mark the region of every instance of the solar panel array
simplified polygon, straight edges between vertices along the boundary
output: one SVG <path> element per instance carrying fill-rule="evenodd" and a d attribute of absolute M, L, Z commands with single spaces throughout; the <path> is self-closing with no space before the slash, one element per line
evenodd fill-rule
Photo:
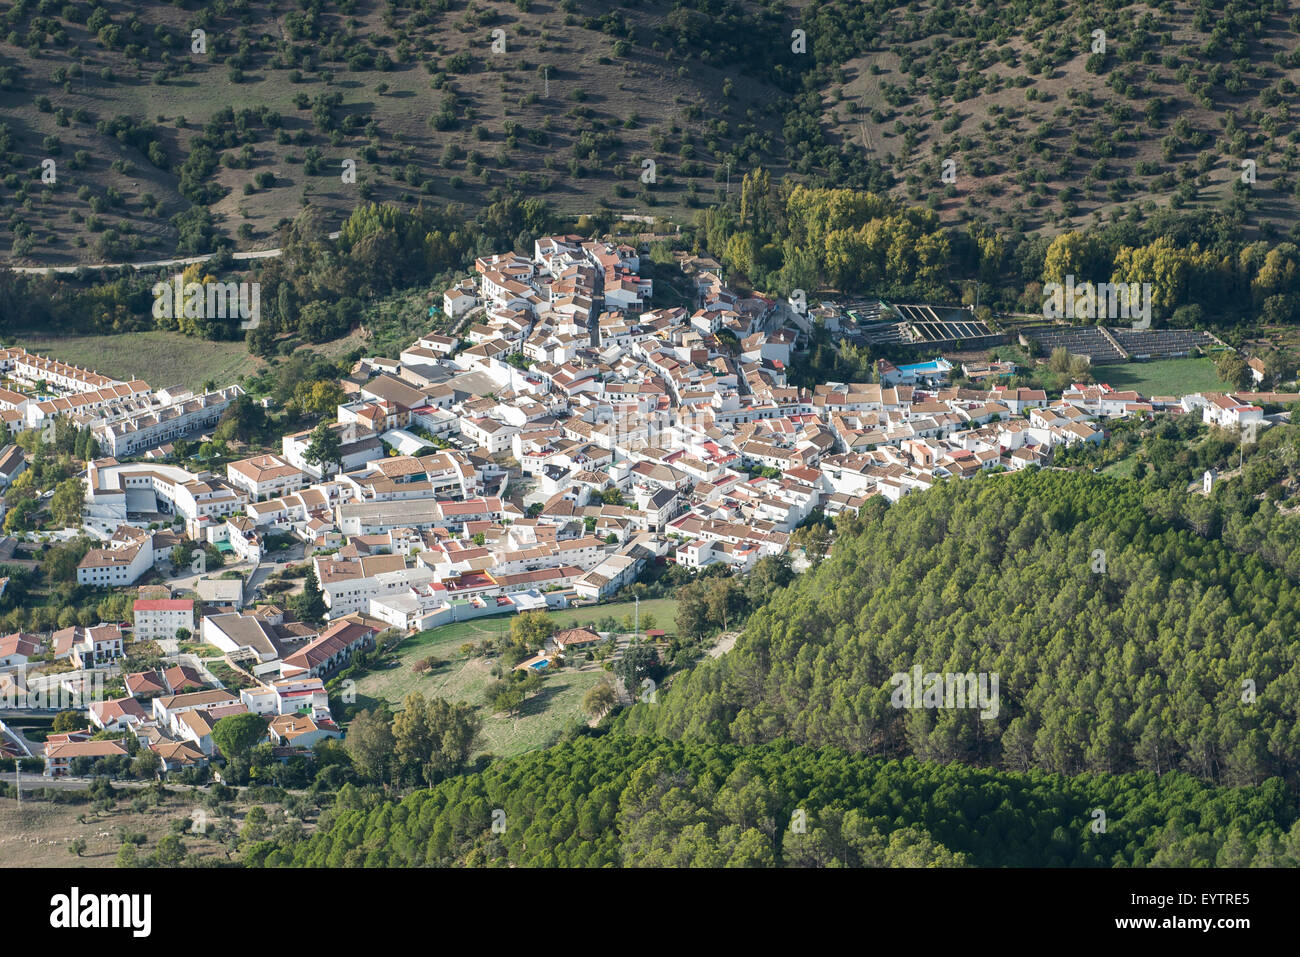
<path fill-rule="evenodd" d="M 905 341 L 903 323 L 878 322 L 870 325 L 859 327 L 859 333 L 861 338 L 870 344 L 900 343 Z"/>
<path fill-rule="evenodd" d="M 1063 346 L 1071 354 L 1088 356 L 1093 364 L 1122 363 L 1130 358 L 1143 359 L 1175 358 L 1193 355 L 1197 350 L 1213 347 L 1217 341 L 1208 333 L 1197 330 L 1159 329 L 1138 330 L 1127 327 L 1066 326 L 1053 325 L 1027 328 L 1022 331 L 1025 336 L 1037 342 L 1046 355 Z"/>
<path fill-rule="evenodd" d="M 1037 342 L 1044 353 L 1048 354 L 1063 346 L 1070 354 L 1088 356 L 1093 364 L 1119 363 L 1127 360 L 1127 355 L 1100 328 L 1093 326 L 1042 326 L 1022 330 L 1025 336 Z"/>
<path fill-rule="evenodd" d="M 1194 354 L 1196 350 L 1215 346 L 1216 342 L 1209 333 L 1198 330 L 1163 329 L 1159 330 L 1136 330 L 1129 328 L 1109 328 L 1111 333 L 1123 348 L 1134 358 L 1175 358 Z"/>

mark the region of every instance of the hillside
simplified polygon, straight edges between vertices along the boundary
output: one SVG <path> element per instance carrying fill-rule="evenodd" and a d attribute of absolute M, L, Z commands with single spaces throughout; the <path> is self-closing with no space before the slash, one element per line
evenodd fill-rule
<path fill-rule="evenodd" d="M 971 5 L 933 1 L 894 8 L 894 4 L 841 1 L 812 7 L 811 30 L 826 38 L 823 60 L 833 71 L 821 93 L 822 121 L 835 137 L 854 142 L 884 164 L 910 199 L 927 203 L 947 215 L 973 215 L 1027 228 L 1081 226 L 1098 217 L 1115 218 L 1134 204 L 1190 209 L 1236 204 L 1256 225 L 1273 223 L 1287 231 L 1295 221 L 1297 137 L 1291 118 L 1299 104 L 1300 58 L 1293 40 L 1299 21 L 1286 4 L 1209 0 L 1191 3 L 1024 2 Z M 941 164 L 952 158 L 956 182 L 941 180 Z M 1254 183 L 1242 184 L 1244 160 L 1254 162 Z"/>
<path fill-rule="evenodd" d="M 952 765 L 886 761 L 782 743 L 744 748 L 610 735 L 598 740 L 580 739 L 446 781 L 396 802 L 345 787 L 312 836 L 298 841 L 266 841 L 248 848 L 245 864 L 272 866 L 772 867 L 1077 866 L 1295 866 L 1300 859 L 1300 833 L 1293 799 L 1276 780 L 1258 788 L 1214 788 L 1182 775 L 1062 776 L 997 772 Z M 1106 814 L 1104 829 L 1094 829 L 1098 808 Z"/>
<path fill-rule="evenodd" d="M 1202 535 L 1216 527 L 1155 485 L 1048 470 L 947 483 L 842 526 L 832 556 L 785 588 L 773 589 L 730 652 L 673 676 L 656 697 L 548 749 L 480 765 L 395 802 L 373 790 L 344 789 L 311 838 L 248 847 L 245 864 L 277 866 L 1295 866 L 1298 840 L 1294 787 L 1300 588 L 1275 565 L 1292 560 L 1263 542 L 1289 533 L 1241 493 L 1212 501 L 1255 528 L 1250 540 L 1230 518 L 1219 541 Z M 921 671 L 997 675 L 991 716 L 963 705 L 900 709 L 890 700 L 894 674 Z"/>
<path fill-rule="evenodd" d="M 1300 68 L 1285 7 L 1230 2 L 1060 5 L 1038 0 L 973 8 L 929 0 L 908 5 L 842 0 L 759 4 L 743 0 L 608 3 L 595 0 L 426 0 L 389 4 L 371 0 L 309 0 L 291 9 L 255 0 L 225 3 L 17 2 L 0 17 L 0 256 L 19 265 L 151 259 L 206 247 L 203 209 L 215 218 L 216 233 L 241 250 L 272 247 L 277 227 L 311 201 L 336 225 L 362 201 L 485 205 L 508 193 L 541 198 L 564 216 L 600 211 L 688 219 L 758 166 L 816 183 L 892 191 L 951 220 L 972 215 L 1029 230 L 1075 227 L 1140 206 L 1197 209 L 1231 205 L 1265 233 L 1294 223 L 1296 134 L 1291 128 Z M 1255 162 L 1255 184 L 1239 182 L 1245 159 Z M 355 183 L 343 183 L 344 161 L 356 162 Z M 1106 32 L 1105 52 L 1092 53 L 1097 29 Z M 948 158 L 955 180 L 941 178 Z"/>
<path fill-rule="evenodd" d="M 945 483 L 868 518 L 836 542 L 833 554 L 818 570 L 799 579 L 753 614 L 732 652 L 681 677 L 654 706 L 638 705 L 627 715 L 627 729 L 672 737 L 754 744 L 783 738 L 870 754 L 1064 773 L 1180 770 L 1219 784 L 1252 784 L 1277 775 L 1294 782 L 1300 749 L 1295 702 L 1300 699 L 1299 587 L 1266 561 L 1292 564 L 1269 507 L 1250 499 L 1222 535 L 1248 556 L 1204 535 L 1217 527 L 1203 498 L 1187 506 L 1189 530 L 1172 523 L 1187 495 L 1162 494 L 1138 482 L 1120 482 L 1078 473 L 1050 471 Z M 892 675 L 921 672 L 998 675 L 997 708 L 896 706 Z"/>
<path fill-rule="evenodd" d="M 772 86 L 736 76 L 736 54 L 691 54 L 710 18 L 661 4 L 614 5 L 571 0 L 386 3 L 314 1 L 291 7 L 265 3 L 15 3 L 0 21 L 0 172 L 7 184 L 0 247 L 17 262 L 114 261 L 151 258 L 187 245 L 172 218 L 195 205 L 211 210 L 222 234 L 242 248 L 268 246 L 278 223 L 295 216 L 308 197 L 338 222 L 364 200 L 485 205 L 506 190 L 539 196 L 566 213 L 592 212 L 602 200 L 645 213 L 684 210 L 726 189 L 727 161 L 740 172 L 759 162 L 779 163 L 780 104 Z M 42 160 L 55 159 L 56 184 L 41 185 Z M 656 157 L 655 182 L 643 183 L 643 157 Z M 205 30 L 206 53 L 193 53 L 192 30 Z M 355 185 L 342 182 L 344 160 L 356 162 Z"/>

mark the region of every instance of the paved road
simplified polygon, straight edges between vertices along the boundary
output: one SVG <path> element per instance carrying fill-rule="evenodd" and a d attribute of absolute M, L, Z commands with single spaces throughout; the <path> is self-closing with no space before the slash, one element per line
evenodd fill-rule
<path fill-rule="evenodd" d="M 190 573 L 175 577 L 165 577 L 165 582 L 174 592 L 184 590 L 196 591 L 198 581 L 203 578 L 214 580 L 220 579 L 222 574 L 229 571 L 236 571 L 246 578 L 253 567 L 248 562 L 241 560 L 232 561 L 228 558 L 227 563 L 218 568 L 213 568 L 203 573 Z"/>
<path fill-rule="evenodd" d="M 257 597 L 257 589 L 267 581 L 272 574 L 293 565 L 302 563 L 305 559 L 306 544 L 295 541 L 288 549 L 268 554 L 249 578 L 245 589 L 246 601 L 251 602 Z M 282 600 L 283 593 L 279 593 Z M 278 597 L 272 594 L 271 598 Z"/>
<path fill-rule="evenodd" d="M 48 777 L 28 772 L 23 772 L 21 782 L 24 794 L 36 789 L 48 787 L 63 790 L 84 790 L 92 784 L 93 778 L 80 778 L 68 776 Z M 110 781 L 113 787 L 133 789 L 149 787 L 157 783 L 155 780 L 122 779 Z M 163 784 L 170 791 L 205 791 L 212 787 L 212 783 L 200 785 L 191 785 L 167 781 Z M 12 762 L 8 761 L 9 770 L 0 772 L 0 780 L 11 785 L 15 783 L 15 775 L 12 769 Z M 285 789 L 287 795 L 302 795 L 310 793 L 305 789 Z M 250 785 L 226 785 L 237 791 L 249 790 Z"/>
<path fill-rule="evenodd" d="M 60 790 L 85 790 L 93 783 L 93 778 L 80 778 L 68 776 L 50 777 L 29 772 L 23 772 L 21 782 L 24 793 L 41 788 L 50 788 Z M 141 788 L 150 786 L 157 782 L 151 779 L 147 780 L 123 779 L 110 782 L 116 788 Z M 165 784 L 169 790 L 202 790 L 210 785 L 190 785 L 168 782 Z M 0 779 L 11 785 L 15 783 L 15 775 L 12 769 L 12 762 L 7 762 L 11 769 L 0 774 Z M 246 786 L 231 786 L 241 790 Z"/>
<path fill-rule="evenodd" d="M 6 266 L 14 272 L 31 274 L 42 273 L 74 273 L 82 269 L 98 271 L 130 268 L 140 270 L 181 266 L 204 262 L 212 258 L 216 254 L 206 254 L 198 256 L 137 263 L 76 264 L 72 265 L 40 267 L 28 267 Z M 279 257 L 282 253 L 281 247 L 266 250 L 238 252 L 231 255 L 234 260 L 245 261 Z M 329 233 L 328 239 L 338 239 L 339 232 Z"/>

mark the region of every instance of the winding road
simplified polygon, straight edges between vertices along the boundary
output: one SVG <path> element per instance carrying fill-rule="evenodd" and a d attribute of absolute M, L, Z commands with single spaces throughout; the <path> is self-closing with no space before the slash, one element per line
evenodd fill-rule
<path fill-rule="evenodd" d="M 39 267 L 2 266 L 17 273 L 38 274 L 74 273 L 80 270 L 111 270 L 125 268 L 140 270 L 181 266 L 204 262 L 212 258 L 216 253 L 211 253 L 198 256 L 137 263 L 78 264 L 72 265 Z M 233 259 L 242 261 L 255 260 L 279 257 L 282 253 L 281 247 L 266 250 L 238 252 L 232 254 Z M 341 233 L 336 231 L 327 235 L 329 239 L 337 239 Z"/>

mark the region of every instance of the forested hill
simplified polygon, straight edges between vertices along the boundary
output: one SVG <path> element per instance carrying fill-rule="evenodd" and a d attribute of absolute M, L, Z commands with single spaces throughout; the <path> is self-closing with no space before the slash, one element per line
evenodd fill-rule
<path fill-rule="evenodd" d="M 1084 775 L 1072 778 L 873 758 L 781 743 L 746 748 L 611 734 L 599 739 L 583 738 L 452 779 L 393 803 L 346 785 L 312 837 L 292 843 L 261 842 L 244 855 L 250 865 L 286 866 L 776 866 L 1300 866 L 1300 833 L 1293 798 L 1276 778 L 1259 788 L 1218 788 L 1179 774 Z M 1105 832 L 1094 830 L 1098 809 L 1105 813 Z"/>
<path fill-rule="evenodd" d="M 1300 755 L 1296 708 L 1300 697 L 1300 587 L 1260 560 L 1170 525 L 1143 504 L 1144 486 L 1075 473 L 1039 472 L 946 483 L 861 520 L 859 531 L 839 537 L 832 557 L 755 612 L 733 651 L 682 676 L 651 705 L 638 705 L 626 715 L 627 730 L 749 745 L 781 738 L 864 753 L 1067 773 L 1183 770 L 1203 780 L 1242 785 L 1281 775 L 1294 787 Z M 891 675 L 918 666 L 925 672 L 985 672 L 999 675 L 999 713 L 991 720 L 970 709 L 899 709 L 891 706 Z"/>
<path fill-rule="evenodd" d="M 397 802 L 347 784 L 311 836 L 262 842 L 245 849 L 244 862 L 254 866 L 1017 866 L 1300 866 L 1297 794 L 1297 621 L 1300 587 L 1263 560 L 1168 524 L 1167 489 L 1078 473 L 1042 471 L 946 483 L 887 508 L 874 506 L 839 533 L 832 558 L 769 597 L 731 652 L 677 676 L 652 704 L 637 705 L 602 731 L 450 778 Z M 985 721 L 976 710 L 892 708 L 890 676 L 918 665 L 926 672 L 998 672 L 998 717 Z"/>

